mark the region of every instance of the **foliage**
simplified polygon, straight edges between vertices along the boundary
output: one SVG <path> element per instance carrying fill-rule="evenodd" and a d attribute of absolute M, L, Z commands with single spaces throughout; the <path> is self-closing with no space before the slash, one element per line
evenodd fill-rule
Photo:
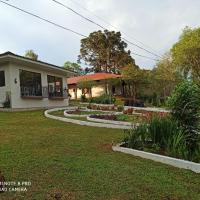
<path fill-rule="evenodd" d="M 82 78 L 79 82 L 78 80 L 77 86 L 78 88 L 83 89 L 89 89 L 93 86 L 97 84 L 93 81 L 89 79 L 85 78 L 83 80 Z"/>
<path fill-rule="evenodd" d="M 189 159 L 189 152 L 187 148 L 187 137 L 184 133 L 183 131 L 177 131 L 177 133 L 168 138 L 166 149 L 169 155 L 179 158 L 183 158 L 182 157 L 186 159 Z M 196 154 L 195 152 L 194 154 Z M 196 160 L 195 158 L 194 160 Z"/>
<path fill-rule="evenodd" d="M 94 114 L 89 116 L 92 118 L 101 119 L 107 120 L 120 121 L 127 122 L 136 123 L 141 121 L 139 117 L 134 115 L 130 115 L 122 114 L 118 115 L 112 114 Z"/>
<path fill-rule="evenodd" d="M 6 94 L 6 98 L 4 102 L 3 103 L 3 108 L 10 108 L 11 106 L 10 94 L 8 91 Z"/>
<path fill-rule="evenodd" d="M 191 77 L 195 80 L 199 82 L 200 80 L 200 28 L 196 28 L 192 29 L 188 27 L 186 27 L 183 31 L 182 35 L 180 37 L 178 42 L 173 46 L 171 50 L 173 58 L 174 63 L 183 73 L 186 77 L 190 76 Z"/>
<path fill-rule="evenodd" d="M 124 101 L 124 106 L 128 106 L 139 107 L 144 107 L 144 102 L 140 100 L 126 99 Z"/>
<path fill-rule="evenodd" d="M 118 105 L 117 107 L 117 111 L 120 112 L 121 112 L 125 109 L 124 108 L 122 105 Z"/>
<path fill-rule="evenodd" d="M 38 60 L 38 55 L 32 50 L 27 50 L 25 53 L 25 57 L 29 58 L 33 60 Z"/>
<path fill-rule="evenodd" d="M 119 32 L 105 30 L 102 32 L 103 31 L 98 31 L 91 33 L 88 37 L 81 40 L 81 45 L 80 54 L 78 58 L 79 62 L 82 60 L 84 60 L 86 64 L 87 64 L 93 67 L 90 71 L 99 72 L 106 72 L 119 73 L 120 69 L 130 63 L 135 63 L 134 59 L 130 56 L 130 51 L 126 51 L 127 45 L 121 38 L 121 33 Z"/>
<path fill-rule="evenodd" d="M 128 94 L 128 96 L 132 96 L 134 101 L 136 100 L 137 94 L 137 88 L 143 84 L 147 84 L 149 79 L 149 73 L 151 73 L 147 70 L 142 70 L 138 68 L 139 67 L 133 64 L 129 64 L 127 67 L 123 68 L 122 72 L 121 70 L 122 76 L 122 78 L 129 87 L 128 90 L 130 94 Z"/>
<path fill-rule="evenodd" d="M 172 110 L 172 115 L 174 119 L 178 121 L 180 127 L 181 126 L 187 134 L 188 135 L 187 140 L 187 145 L 189 149 L 189 153 L 191 157 L 193 153 L 193 151 L 198 151 L 199 147 L 199 143 L 200 123 L 200 88 L 195 84 L 189 81 L 186 81 L 177 86 L 169 100 L 169 105 Z"/>
<path fill-rule="evenodd" d="M 176 134 L 177 133 L 179 128 L 178 127 L 176 122 L 167 117 L 166 118 L 154 117 L 149 121 L 148 132 L 149 130 L 149 136 L 154 145 L 155 144 L 159 145 L 161 149 L 167 145 L 168 138 L 172 135 Z"/>
<path fill-rule="evenodd" d="M 147 124 L 147 122 L 140 125 L 134 129 L 129 130 L 125 138 L 126 146 L 130 148 L 134 148 L 144 150 L 151 151 L 179 158 L 190 160 L 196 162 L 200 162 L 200 143 L 197 144 L 195 149 L 191 149 L 188 143 L 188 135 L 183 128 L 179 126 L 178 122 L 173 119 L 169 117 L 162 118 L 158 117 L 153 117 Z M 198 140 L 199 142 L 199 135 Z"/>
<path fill-rule="evenodd" d="M 174 88 L 182 79 L 181 75 L 178 69 L 177 69 L 173 63 L 172 57 L 171 53 L 166 53 L 162 58 L 157 64 L 155 68 L 152 70 L 151 79 L 152 85 L 154 92 L 157 96 L 162 96 L 166 101 L 166 97 L 169 96 Z M 157 103 L 157 97 L 156 100 L 154 98 L 154 103 L 158 104 Z"/>
<path fill-rule="evenodd" d="M 176 87 L 172 94 L 172 95 L 169 99 L 168 103 L 169 107 L 172 109 L 172 115 L 179 123 L 185 130 L 187 132 L 190 134 L 195 134 L 199 132 L 200 120 L 200 88 L 195 84 L 189 81 L 185 81 Z"/>
<path fill-rule="evenodd" d="M 104 94 L 98 97 L 95 97 L 90 99 L 90 103 L 105 104 L 114 104 L 115 103 L 115 99 L 112 95 L 108 94 Z"/>
<path fill-rule="evenodd" d="M 85 94 L 82 94 L 81 97 L 81 102 L 87 102 L 87 99 Z"/>
<path fill-rule="evenodd" d="M 145 124 L 141 124 L 141 125 L 137 127 L 134 129 L 132 129 L 124 131 L 125 133 L 124 141 L 126 145 L 126 147 L 131 148 L 140 149 L 138 150 L 143 150 L 144 148 L 147 136 L 146 137 L 147 131 L 147 125 Z"/>
<path fill-rule="evenodd" d="M 75 72 L 79 75 L 80 75 L 84 74 L 84 71 L 79 64 L 68 61 L 65 62 L 63 67 L 66 69 L 71 70 Z"/>

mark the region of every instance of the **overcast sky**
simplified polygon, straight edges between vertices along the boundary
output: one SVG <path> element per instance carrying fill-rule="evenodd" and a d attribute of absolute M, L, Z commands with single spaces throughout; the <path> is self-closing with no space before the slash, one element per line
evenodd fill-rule
<path fill-rule="evenodd" d="M 58 0 L 74 9 L 84 15 L 105 26 L 110 30 L 114 29 L 93 15 L 98 15 L 107 21 L 119 30 L 127 34 L 123 36 L 133 42 L 143 46 L 135 40 L 137 40 L 151 47 L 153 51 L 162 54 L 170 49 L 173 44 L 177 41 L 180 34 L 185 26 L 198 27 L 200 22 L 200 0 L 111 0 Z M 81 37 L 73 34 L 41 21 L 31 16 L 22 13 L 1 3 L 0 4 L 0 53 L 7 51 L 11 51 L 18 54 L 23 55 L 27 49 L 33 49 L 39 56 L 40 60 L 52 63 L 58 65 L 62 65 L 66 60 L 76 62 L 80 47 L 80 41 Z M 39 15 L 52 21 L 81 33 L 87 35 L 91 32 L 99 30 L 97 26 L 88 22 L 57 4 L 51 0 L 36 0 L 32 1 L 22 0 L 8 0 L 9 3 Z M 138 56 L 134 56 L 137 64 L 142 68 L 153 68 L 155 62 Z M 140 54 L 152 57 L 153 56 L 129 44 L 128 48 L 133 51 Z M 91 13 L 79 6 L 81 5 L 91 11 Z"/>

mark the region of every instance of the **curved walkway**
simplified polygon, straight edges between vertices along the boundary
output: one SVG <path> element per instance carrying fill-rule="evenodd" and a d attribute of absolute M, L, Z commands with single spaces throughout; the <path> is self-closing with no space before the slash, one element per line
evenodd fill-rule
<path fill-rule="evenodd" d="M 57 108 L 46 110 L 44 113 L 45 117 L 52 119 L 53 119 L 65 122 L 70 123 L 81 125 L 96 127 L 110 128 L 117 129 L 129 129 L 134 128 L 135 125 L 134 124 L 132 125 L 121 125 L 106 123 L 98 123 L 86 121 L 79 120 L 75 119 L 71 119 L 71 118 L 56 116 L 49 113 L 53 112 L 63 110 L 69 109 L 69 107 L 65 107 L 67 108 Z"/>

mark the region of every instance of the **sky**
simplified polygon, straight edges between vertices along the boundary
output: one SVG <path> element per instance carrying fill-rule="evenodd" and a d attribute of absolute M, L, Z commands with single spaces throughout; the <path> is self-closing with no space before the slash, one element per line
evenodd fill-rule
<path fill-rule="evenodd" d="M 87 17 L 104 26 L 109 30 L 121 31 L 123 37 L 134 43 L 155 53 L 161 55 L 170 50 L 173 44 L 177 41 L 185 26 L 196 27 L 200 26 L 200 0 L 108 0 L 58 0 Z M 72 33 L 56 27 L 31 16 L 27 15 L 5 5 L 0 2 L 0 53 L 9 51 L 23 56 L 26 50 L 31 49 L 35 51 L 39 56 L 39 60 L 61 66 L 67 61 L 76 62 L 79 54 L 81 37 Z M 36 0 L 32 1 L 22 0 L 4 0 L 7 2 L 38 15 L 49 20 L 83 34 L 88 35 L 92 32 L 100 29 L 99 27 L 85 20 L 51 0 Z M 151 69 L 155 66 L 156 61 L 140 57 L 135 55 L 133 57 L 138 65 L 142 68 Z M 156 57 L 134 46 L 129 44 L 128 48 L 133 52 L 153 58 L 157 58 Z"/>

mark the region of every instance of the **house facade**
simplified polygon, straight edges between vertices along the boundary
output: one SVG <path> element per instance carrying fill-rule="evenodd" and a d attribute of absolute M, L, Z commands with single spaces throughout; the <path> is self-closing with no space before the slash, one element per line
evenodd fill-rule
<path fill-rule="evenodd" d="M 110 93 L 114 95 L 121 95 L 121 86 L 117 86 L 114 84 L 111 83 L 120 78 L 122 76 L 120 75 L 108 73 L 93 73 L 95 74 L 91 74 L 80 76 L 75 77 L 67 78 L 68 89 L 71 99 L 80 99 L 81 97 L 81 95 L 85 94 L 86 98 L 97 97 L 101 95 L 106 93 Z M 86 88 L 81 88 L 79 87 L 79 83 L 83 81 L 91 81 L 91 86 Z"/>
<path fill-rule="evenodd" d="M 69 71 L 62 68 L 45 62 L 37 61 L 8 52 L 0 54 L 0 107 L 4 107 L 6 103 L 11 108 L 16 109 L 25 108 L 37 108 L 56 107 L 60 107 L 67 106 L 69 99 L 67 95 L 67 88 L 66 77 L 74 76 L 74 72 Z"/>

